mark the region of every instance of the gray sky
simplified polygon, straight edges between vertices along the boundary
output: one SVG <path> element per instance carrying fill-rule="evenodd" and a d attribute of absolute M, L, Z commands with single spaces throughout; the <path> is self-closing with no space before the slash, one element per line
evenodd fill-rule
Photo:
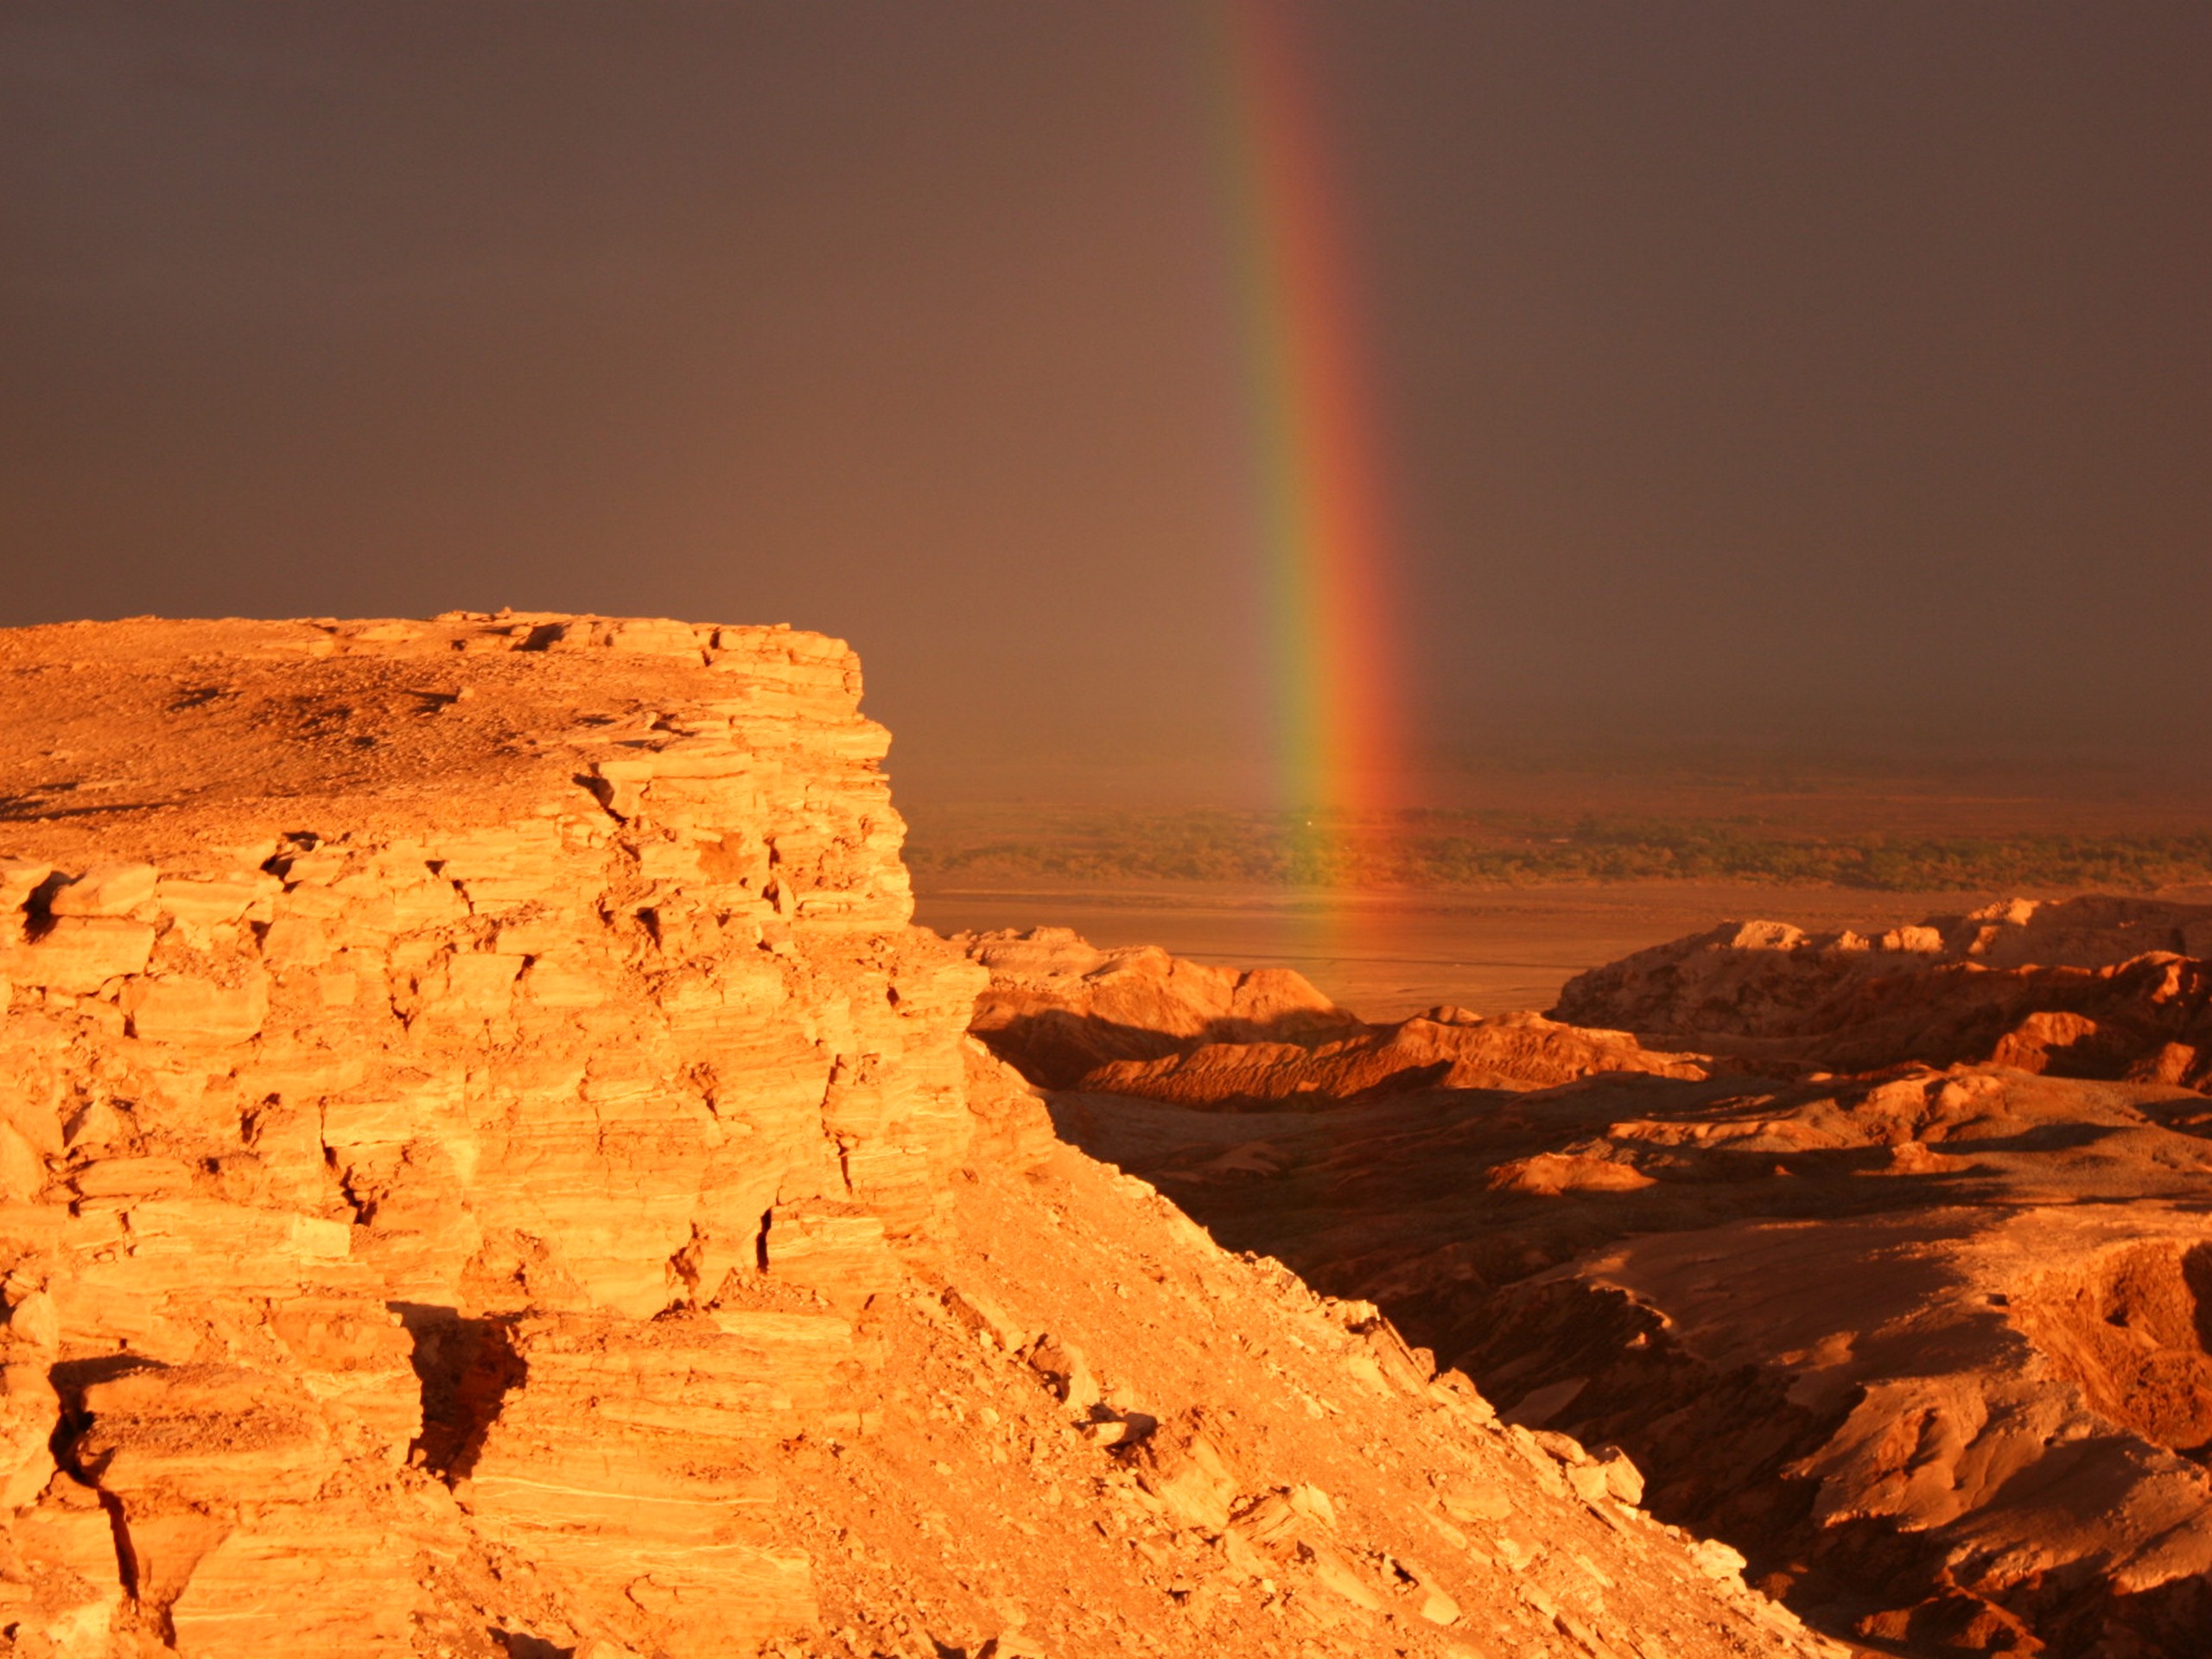
<path fill-rule="evenodd" d="M 795 622 L 854 639 L 912 787 L 955 792 L 1092 770 L 1201 796 L 1246 779 L 1267 724 L 1226 209 L 1211 143 L 1219 92 L 1193 6 L 1158 3 L 107 4 L 15 0 L 0 31 L 0 622 L 134 613 L 399 613 L 504 605 Z M 1430 751 L 1706 746 L 2203 762 L 2212 693 L 2201 649 L 2212 574 L 2212 10 L 2199 4 L 1362 3 L 1301 8 L 1342 174 L 1402 539 L 1395 560 L 1417 745 Z"/>

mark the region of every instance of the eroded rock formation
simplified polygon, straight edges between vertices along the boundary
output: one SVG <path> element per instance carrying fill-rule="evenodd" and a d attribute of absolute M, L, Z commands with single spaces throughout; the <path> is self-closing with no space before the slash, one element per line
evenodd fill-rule
<path fill-rule="evenodd" d="M 849 650 L 789 629 L 458 613 L 426 623 L 121 623 L 0 633 L 5 863 L 0 866 L 0 1650 L 27 1656 L 833 1656 L 1357 1653 L 1702 1656 L 1830 1651 L 1734 1575 L 1735 1558 L 1650 1520 L 1627 1459 L 1499 1423 L 1463 1377 L 1440 1376 L 1369 1306 L 1319 1300 L 1273 1262 L 1226 1257 L 1151 1190 L 1060 1147 L 1022 1080 L 963 1034 L 985 971 L 908 922 L 900 839 Z M 1220 1018 L 1345 1023 L 1305 993 L 1237 983 Z"/>
<path fill-rule="evenodd" d="M 973 1030 L 1041 1086 L 1071 1087 L 1098 1066 L 1122 1061 L 1148 1061 L 1187 1052 L 1205 1043 L 1252 1043 L 1346 1034 L 1361 1029 L 1357 1017 L 1338 1008 L 1300 975 L 1288 969 L 1230 970 L 1192 962 L 1151 946 L 1098 950 L 1067 928 L 1044 927 L 955 937 L 971 958 L 988 971 L 988 982 L 976 1005 Z"/>
<path fill-rule="evenodd" d="M 147 659 L 144 629 L 87 631 L 91 663 L 10 660 L 17 671 L 170 696 L 162 714 L 201 766 L 235 766 L 179 803 L 16 827 L 0 1167 L 13 1351 L 44 1364 L 66 1413 L 58 1478 L 44 1462 L 54 1427 L 24 1411 L 10 1452 L 19 1489 L 87 1480 L 115 1515 L 136 1618 L 186 1652 L 361 1651 L 410 1643 L 418 1558 L 451 1526 L 576 1586 L 613 1639 L 703 1654 L 811 1621 L 806 1563 L 774 1541 L 769 1449 L 800 1429 L 854 1421 L 855 1335 L 842 1311 L 729 1294 L 734 1279 L 854 1302 L 898 1281 L 894 1249 L 926 1233 L 970 1139 L 961 1027 L 982 975 L 906 922 L 909 899 L 879 760 L 886 734 L 858 715 L 856 664 L 839 644 L 785 631 L 540 620 L 423 629 L 213 629 L 213 644 L 302 658 L 290 671 L 225 674 L 200 652 Z M 179 781 L 143 730 L 119 730 L 92 767 L 106 791 L 149 793 Z M 350 799 L 325 795 L 329 748 L 386 769 Z M 521 732 L 503 695 L 515 683 L 538 709 L 568 702 L 563 720 Z M 327 1596 L 334 1576 L 363 1577 L 369 1624 Z"/>
<path fill-rule="evenodd" d="M 1178 958 L 1154 946 L 1099 951 L 1065 928 L 955 936 L 991 977 L 971 1027 L 977 1036 L 1039 1087 L 1141 1096 L 1224 1109 L 1297 1098 L 1313 1104 L 1419 1087 L 1535 1089 L 1612 1070 L 1701 1077 L 1711 1069 L 1702 1056 L 1653 1052 L 1621 1032 L 1574 1027 L 1532 1013 L 1489 1017 L 1445 1006 L 1395 1025 L 1370 1026 L 1335 1006 L 1300 975 L 1287 969 L 1232 970 Z"/>
<path fill-rule="evenodd" d="M 1891 941 L 1813 940 L 1773 924 L 1732 925 L 1584 976 L 1558 1013 L 1637 1026 L 1707 1053 L 1622 1057 L 1633 1039 L 1535 1021 L 1555 1058 L 1590 1056 L 1582 1078 L 1537 1089 L 1440 1072 L 1382 1090 L 1339 1066 L 1351 1089 L 1310 1088 L 1346 1040 L 1196 1050 L 1165 1061 L 1097 1067 L 1052 1107 L 1071 1140 L 1158 1183 L 1230 1245 L 1277 1253 L 1323 1289 L 1370 1299 L 1528 1425 L 1624 1447 L 1648 1476 L 1656 1511 L 1739 1545 L 1756 1579 L 1824 1624 L 1914 1651 L 2185 1656 L 2201 1652 L 2212 1602 L 2212 1279 L 2203 1217 L 2212 1195 L 2212 1107 L 2193 1082 L 2207 965 L 2175 951 L 2202 918 L 2183 908 L 2090 900 L 2040 908 L 2019 904 Z M 2030 1043 L 2091 998 L 2104 1043 Z M 1424 1021 L 1351 1039 L 1387 1051 Z"/>
<path fill-rule="evenodd" d="M 2212 985 L 2202 961 L 2212 950 L 2212 907 L 2091 895 L 2051 905 L 2019 899 L 1877 935 L 1850 931 L 1816 935 L 1777 922 L 1729 923 L 1580 975 L 1563 988 L 1557 1017 L 1622 1026 L 1656 1041 L 1692 1041 L 1785 1071 L 1793 1066 L 1858 1071 L 1912 1059 L 1936 1065 L 1977 1060 L 2060 1075 L 2202 1084 L 2212 1078 Z"/>

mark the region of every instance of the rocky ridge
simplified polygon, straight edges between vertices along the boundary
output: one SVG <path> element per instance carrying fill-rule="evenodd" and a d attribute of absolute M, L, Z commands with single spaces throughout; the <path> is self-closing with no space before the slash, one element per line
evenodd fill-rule
<path fill-rule="evenodd" d="M 455 613 L 429 621 L 77 625 L 0 633 L 0 975 L 8 987 L 0 1037 L 0 1650 L 24 1655 L 825 1656 L 1367 1653 L 1669 1658 L 1830 1650 L 1736 1575 L 1737 1557 L 1649 1518 L 1627 1458 L 1499 1421 L 1469 1384 L 1406 1345 L 1371 1305 L 1320 1299 L 1269 1260 L 1226 1256 L 1150 1188 L 1055 1143 L 1033 1093 L 963 1033 L 986 970 L 913 927 L 877 727 L 858 714 L 858 664 L 842 643 L 791 631 L 615 619 Z M 1345 1022 L 1283 990 L 1237 1004 L 1226 1016 Z"/>
<path fill-rule="evenodd" d="M 1540 1089 L 1609 1070 L 1701 1078 L 1713 1068 L 1707 1056 L 1649 1050 L 1624 1032 L 1573 1027 L 1533 1013 L 1486 1017 L 1447 1006 L 1395 1024 L 1370 1025 L 1334 1005 L 1300 974 L 1283 969 L 1238 971 L 1174 957 L 1155 946 L 1097 950 L 1067 929 L 1044 927 L 955 936 L 953 942 L 990 973 L 990 985 L 978 999 L 972 1032 L 1040 1088 L 1115 1094 L 1230 1109 L 1241 1103 L 1323 1103 L 1421 1087 Z"/>
<path fill-rule="evenodd" d="M 1691 1041 L 1785 1073 L 1794 1067 L 1862 1071 L 1910 1059 L 1938 1065 L 1980 1061 L 2064 1075 L 2202 1085 L 2212 1079 L 2211 986 L 2202 964 L 2212 950 L 2212 907 L 2091 894 L 2056 904 L 2018 899 L 1875 935 L 1851 931 L 1812 935 L 1783 922 L 1729 923 L 1583 974 L 1566 984 L 1554 1013 L 1564 1019 L 1620 1026 L 1658 1042 Z"/>

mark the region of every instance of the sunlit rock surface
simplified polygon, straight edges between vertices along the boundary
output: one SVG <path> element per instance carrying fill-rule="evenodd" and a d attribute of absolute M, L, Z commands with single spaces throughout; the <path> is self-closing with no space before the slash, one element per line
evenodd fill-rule
<path fill-rule="evenodd" d="M 42 1656 L 496 1656 L 1337 1654 L 1707 1656 L 1834 1651 L 1735 1576 L 1733 1558 L 1646 1516 L 1631 1459 L 1503 1425 L 1463 1377 L 1436 1372 L 1369 1304 L 1322 1300 L 1272 1262 L 1227 1256 L 1152 1189 L 1062 1146 L 1022 1077 L 963 1033 L 987 970 L 909 922 L 880 728 L 860 715 L 858 664 L 842 643 L 781 628 L 461 613 L 424 622 L 118 622 L 0 633 L 0 1651 Z M 1237 983 L 1217 1014 L 1350 1034 L 1357 1025 L 1298 988 Z"/>
<path fill-rule="evenodd" d="M 2093 895 L 2053 904 L 2019 899 L 1888 931 L 1810 933 L 1781 922 L 1727 923 L 1578 976 L 1562 989 L 1557 1016 L 1630 1028 L 1656 1041 L 1694 1040 L 1752 1061 L 1859 1071 L 1913 1059 L 1937 1065 L 1978 1060 L 2056 1075 L 2202 1085 L 2212 1077 L 2212 1023 L 2205 1011 L 2212 987 L 2202 962 L 2212 950 L 2212 906 Z"/>
<path fill-rule="evenodd" d="M 1052 1098 L 1068 1138 L 1158 1184 L 1231 1246 L 1276 1253 L 1321 1289 L 1369 1299 L 1525 1425 L 1625 1448 L 1643 1473 L 1655 1513 L 1732 1542 L 1758 1581 L 1826 1627 L 1916 1653 L 2044 1650 L 2069 1656 L 2198 1655 L 2212 1623 L 2212 1103 L 2203 1093 L 2206 910 L 2094 898 L 2043 907 L 2021 902 L 1875 938 L 1737 922 L 1591 972 L 1569 985 L 1555 1016 L 1472 1023 L 1485 1045 L 1516 1034 L 1559 1071 L 1484 1077 L 1471 1065 L 1383 1073 L 1382 1056 L 1435 1047 L 1435 1015 L 1344 1038 L 1179 1046 L 1162 1059 L 1099 1065 Z M 1019 1033 L 988 1037 L 1017 1058 Z"/>

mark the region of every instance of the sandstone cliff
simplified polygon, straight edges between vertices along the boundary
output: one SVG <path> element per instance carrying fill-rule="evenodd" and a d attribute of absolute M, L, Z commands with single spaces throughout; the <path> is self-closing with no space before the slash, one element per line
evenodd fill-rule
<path fill-rule="evenodd" d="M 1027 1087 L 963 1034 L 985 971 L 909 921 L 880 728 L 858 714 L 858 665 L 842 644 L 792 631 L 572 617 L 454 614 L 426 623 L 118 623 L 0 633 L 0 1650 L 29 1655 L 839 1656 L 1353 1653 L 1700 1656 L 1823 1648 L 1733 1573 L 1733 1557 L 1646 1517 L 1626 1459 L 1501 1426 L 1462 1377 L 1440 1376 L 1369 1306 L 1321 1300 L 1270 1262 L 1228 1258 L 1147 1189 L 1057 1145 Z"/>
<path fill-rule="evenodd" d="M 898 1281 L 893 1249 L 925 1232 L 970 1139 L 959 1028 L 982 976 L 914 929 L 882 774 L 885 734 L 857 714 L 857 666 L 840 644 L 785 631 L 544 619 L 435 626 L 41 629 L 7 642 L 17 695 L 54 697 L 54 743 L 32 760 L 73 786 L 25 791 L 69 806 L 13 825 L 0 1213 L 8 1262 L 12 1497 L 61 1522 L 86 1481 L 113 1521 L 127 1570 L 92 1574 L 77 1541 L 61 1565 L 184 1653 L 406 1649 L 446 1530 L 581 1586 L 614 1636 L 701 1651 L 809 1620 L 806 1563 L 775 1535 L 768 1448 L 803 1427 L 852 1421 L 855 1336 L 839 1306 Z M 88 1600 L 48 1618 L 99 1619 Z"/>

